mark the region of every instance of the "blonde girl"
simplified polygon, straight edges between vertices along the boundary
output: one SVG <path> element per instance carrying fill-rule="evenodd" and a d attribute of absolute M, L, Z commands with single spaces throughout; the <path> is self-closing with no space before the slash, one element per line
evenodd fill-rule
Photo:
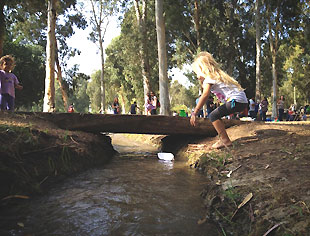
<path fill-rule="evenodd" d="M 210 92 L 216 95 L 218 99 L 225 103 L 210 113 L 209 118 L 211 121 L 219 136 L 220 140 L 211 146 L 214 148 L 218 148 L 227 147 L 232 145 L 232 143 L 226 132 L 224 124 L 221 119 L 223 117 L 234 113 L 243 111 L 247 107 L 248 101 L 246 96 L 242 88 L 235 79 L 231 77 L 221 69 L 210 53 L 206 52 L 200 52 L 196 57 L 192 66 L 193 70 L 196 74 L 198 79 L 203 85 L 203 93 L 191 116 L 190 122 L 194 127 L 196 124 L 196 116 L 200 110 L 206 102 L 210 94 Z"/>

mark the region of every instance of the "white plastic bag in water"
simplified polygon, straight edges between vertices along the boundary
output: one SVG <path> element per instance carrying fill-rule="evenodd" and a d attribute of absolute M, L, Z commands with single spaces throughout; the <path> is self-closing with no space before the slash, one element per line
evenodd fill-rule
<path fill-rule="evenodd" d="M 162 152 L 157 154 L 159 159 L 161 160 L 172 161 L 174 160 L 174 155 L 171 153 L 166 153 Z"/>

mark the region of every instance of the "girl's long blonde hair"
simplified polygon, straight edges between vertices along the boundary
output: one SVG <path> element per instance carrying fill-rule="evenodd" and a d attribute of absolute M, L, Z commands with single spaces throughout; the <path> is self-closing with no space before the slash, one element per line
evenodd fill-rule
<path fill-rule="evenodd" d="M 244 90 L 236 80 L 230 76 L 220 68 L 219 64 L 215 61 L 211 54 L 207 52 L 201 52 L 196 56 L 194 61 L 192 65 L 192 67 L 194 71 L 197 75 L 201 74 L 205 77 L 211 76 L 210 77 L 214 80 L 216 80 L 222 82 L 226 84 L 232 84 L 236 86 L 239 90 Z"/>

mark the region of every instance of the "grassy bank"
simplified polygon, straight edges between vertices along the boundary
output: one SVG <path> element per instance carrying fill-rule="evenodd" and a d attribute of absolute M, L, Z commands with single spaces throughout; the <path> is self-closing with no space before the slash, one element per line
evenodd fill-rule
<path fill-rule="evenodd" d="M 91 134 L 80 132 L 73 132 L 59 129 L 51 124 L 42 120 L 34 118 L 30 119 L 26 116 L 6 113 L 0 113 L 0 141 L 1 145 L 0 154 L 0 195 L 1 203 L 4 204 L 15 198 L 29 197 L 30 195 L 44 192 L 53 182 L 61 180 L 65 177 L 79 172 L 88 168 L 106 163 L 116 153 L 111 145 L 111 140 L 108 136 Z"/>
<path fill-rule="evenodd" d="M 279 235 L 283 236 L 310 235 L 310 173 L 309 169 L 310 163 L 310 122 L 299 122 L 291 123 L 287 122 L 277 123 L 250 122 L 249 124 L 229 128 L 228 132 L 233 141 L 233 147 L 229 149 L 211 150 L 210 148 L 217 138 L 208 138 L 190 143 L 178 153 L 188 158 L 188 165 L 206 174 L 206 183 L 201 194 L 206 208 L 206 217 L 198 223 L 210 221 L 216 222 L 222 230 L 223 235 Z"/>

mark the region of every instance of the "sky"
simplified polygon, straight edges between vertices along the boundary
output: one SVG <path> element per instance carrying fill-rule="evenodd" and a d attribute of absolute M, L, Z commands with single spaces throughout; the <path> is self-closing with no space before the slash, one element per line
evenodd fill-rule
<path fill-rule="evenodd" d="M 81 51 L 81 54 L 74 57 L 70 59 L 68 64 L 71 68 L 74 64 L 78 64 L 80 69 L 79 72 L 89 75 L 101 68 L 100 54 L 99 50 L 98 45 L 89 40 L 88 41 L 89 34 L 91 31 L 91 27 L 89 26 L 84 30 L 75 28 L 75 33 L 66 43 L 71 47 L 76 48 Z M 117 25 L 116 18 L 113 18 L 108 26 L 105 38 L 104 45 L 104 49 L 108 46 L 112 39 L 116 37 L 120 34 L 120 29 Z"/>
<path fill-rule="evenodd" d="M 74 57 L 69 60 L 68 65 L 70 68 L 75 64 L 79 64 L 79 72 L 90 76 L 93 73 L 101 68 L 100 54 L 99 50 L 98 45 L 88 40 L 89 34 L 91 30 L 90 25 L 84 30 L 75 28 L 75 34 L 69 39 L 67 41 L 68 46 L 75 48 L 81 51 L 81 54 Z M 116 37 L 120 34 L 120 29 L 117 22 L 117 17 L 115 17 L 110 20 L 107 30 L 104 42 L 104 49 L 108 46 L 112 39 Z M 172 81 L 176 80 L 180 83 L 189 88 L 190 83 L 186 77 L 182 73 L 178 68 L 174 68 L 171 72 L 168 72 L 168 75 L 172 75 Z"/>

